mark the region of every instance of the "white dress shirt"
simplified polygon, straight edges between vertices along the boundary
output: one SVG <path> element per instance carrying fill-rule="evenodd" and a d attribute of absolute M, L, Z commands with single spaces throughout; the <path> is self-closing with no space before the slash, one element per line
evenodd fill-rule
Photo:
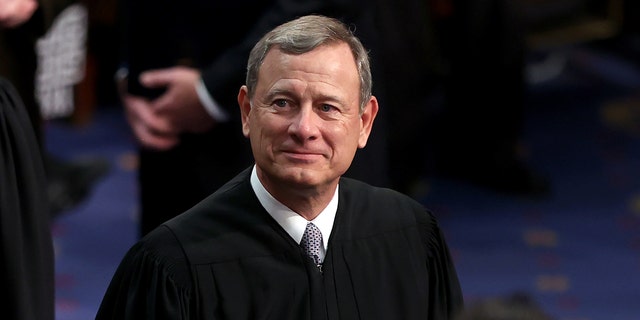
<path fill-rule="evenodd" d="M 313 223 L 321 230 L 323 241 L 323 247 L 321 251 L 320 261 L 324 260 L 328 244 L 329 237 L 333 226 L 338 204 L 338 188 L 336 188 L 333 198 L 327 206 L 315 219 L 309 221 L 304 218 L 274 198 L 264 187 L 258 178 L 255 164 L 251 176 L 251 186 L 261 204 L 266 210 L 291 237 L 298 243 L 300 243 L 308 221 Z"/>

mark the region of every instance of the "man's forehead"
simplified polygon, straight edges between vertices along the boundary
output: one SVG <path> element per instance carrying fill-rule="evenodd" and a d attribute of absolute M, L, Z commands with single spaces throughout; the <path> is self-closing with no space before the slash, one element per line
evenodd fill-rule
<path fill-rule="evenodd" d="M 317 78 L 318 82 L 324 80 L 329 81 L 335 76 L 360 78 L 359 77 L 356 63 L 352 55 L 345 55 L 345 51 L 351 52 L 345 43 L 344 47 L 323 45 L 304 53 L 289 53 L 278 49 L 270 50 L 265 57 L 259 69 L 259 77 L 269 72 L 278 72 L 291 74 L 295 79 L 296 75 Z"/>

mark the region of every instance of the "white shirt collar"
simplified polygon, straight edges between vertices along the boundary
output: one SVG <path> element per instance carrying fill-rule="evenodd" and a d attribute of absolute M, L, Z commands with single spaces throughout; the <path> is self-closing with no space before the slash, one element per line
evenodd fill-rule
<path fill-rule="evenodd" d="M 300 243 L 308 221 L 304 218 L 274 198 L 264 187 L 257 176 L 255 164 L 252 170 L 250 181 L 252 188 L 261 204 L 266 210 L 291 237 L 298 243 Z M 338 186 L 333 197 L 328 205 L 316 218 L 311 221 L 319 228 L 323 236 L 323 241 L 325 252 L 328 246 L 329 237 L 331 233 L 337 210 L 338 202 Z"/>

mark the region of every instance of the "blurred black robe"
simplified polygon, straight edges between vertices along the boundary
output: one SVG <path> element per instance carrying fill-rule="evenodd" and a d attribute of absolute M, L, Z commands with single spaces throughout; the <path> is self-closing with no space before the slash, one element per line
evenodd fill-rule
<path fill-rule="evenodd" d="M 50 228 L 50 216 L 46 194 L 46 180 L 43 161 L 39 144 L 34 127 L 29 118 L 26 108 L 13 85 L 4 78 L 0 76 L 0 287 L 4 296 L 0 301 L 0 318 L 5 319 L 36 320 L 54 320 L 54 260 L 53 241 Z"/>
<path fill-rule="evenodd" d="M 325 319 L 450 319 L 462 306 L 462 293 L 446 243 L 434 217 L 418 203 L 405 196 L 388 189 L 377 188 L 343 177 L 340 183 L 339 205 L 322 272 L 304 254 L 299 246 L 260 204 L 250 185 L 250 169 L 247 169 L 219 190 L 192 209 L 157 228 L 130 249 L 118 269 L 104 297 L 96 319 L 276 319 L 280 320 Z"/>

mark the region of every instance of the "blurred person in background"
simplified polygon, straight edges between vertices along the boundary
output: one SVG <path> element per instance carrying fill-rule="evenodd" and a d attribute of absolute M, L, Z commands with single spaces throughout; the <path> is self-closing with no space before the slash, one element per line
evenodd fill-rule
<path fill-rule="evenodd" d="M 382 59 L 385 89 L 388 97 L 389 155 L 390 175 L 393 187 L 417 198 L 426 195 L 428 188 L 426 181 L 435 177 L 453 178 L 508 195 L 531 196 L 545 195 L 549 191 L 546 179 L 531 169 L 527 161 L 526 146 L 522 143 L 524 123 L 525 99 L 525 26 L 521 18 L 521 8 L 517 1 L 499 0 L 439 0 L 421 1 L 409 0 L 393 1 L 379 0 L 379 41 L 383 42 L 381 54 L 373 58 Z"/>
<path fill-rule="evenodd" d="M 464 180 L 505 194 L 537 197 L 549 194 L 548 180 L 533 170 L 527 162 L 527 149 L 522 140 L 524 127 L 526 82 L 525 75 L 526 35 L 521 4 L 517 1 L 501 0 L 434 0 L 433 12 L 439 36 L 439 42 L 448 63 L 448 70 L 445 79 L 443 110 L 434 119 L 431 133 L 434 143 L 434 169 L 436 174 Z"/>
<path fill-rule="evenodd" d="M 37 140 L 42 150 L 47 178 L 47 190 L 49 210 L 52 215 L 56 216 L 72 208 L 86 198 L 94 184 L 106 173 L 108 166 L 105 161 L 98 159 L 92 159 L 80 161 L 71 161 L 57 157 L 47 150 L 44 130 L 45 120 L 42 114 L 41 105 L 36 98 L 36 76 L 39 62 L 36 44 L 46 33 L 54 23 L 59 14 L 66 8 L 78 2 L 73 0 L 47 0 L 37 1 L 15 0 L 0 0 L 3 10 L 0 17 L 5 20 L 0 29 L 0 75 L 8 79 L 15 87 L 21 99 L 34 128 Z"/>
<path fill-rule="evenodd" d="M 20 96 L 11 82 L 0 75 L 0 287 L 3 291 L 0 307 L 3 318 L 27 320 L 54 320 L 54 263 L 53 246 L 50 227 L 51 217 L 47 206 L 45 173 L 41 149 L 37 139 L 35 130 Z M 28 21 L 39 6 L 34 0 L 0 0 L 0 41 L 4 40 L 5 30 L 18 28 Z"/>

